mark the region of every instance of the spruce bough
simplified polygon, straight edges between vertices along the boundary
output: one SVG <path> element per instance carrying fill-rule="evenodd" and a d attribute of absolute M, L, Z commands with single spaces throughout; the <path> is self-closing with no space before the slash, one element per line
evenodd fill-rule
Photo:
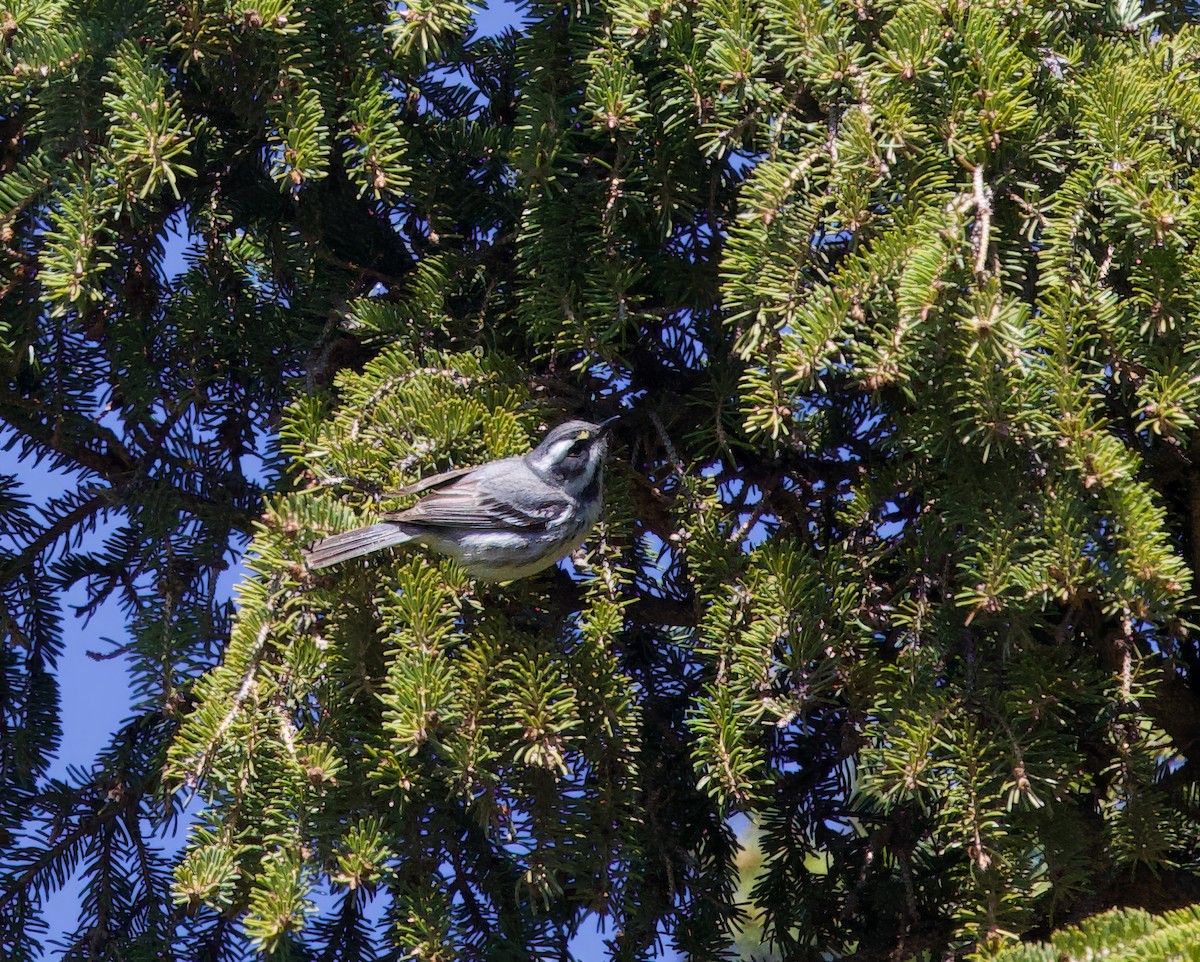
<path fill-rule="evenodd" d="M 0 778 L 0 955 L 34 957 L 41 902 L 76 872 L 86 889 L 73 957 L 223 957 L 255 949 L 274 957 L 564 958 L 579 927 L 601 917 L 612 957 L 647 958 L 662 938 L 693 959 L 756 939 L 784 958 L 1037 957 L 1072 946 L 1173 945 L 1197 901 L 1198 648 L 1193 578 L 1200 542 L 1195 325 L 1200 313 L 1200 40 L 1189 4 L 714 0 L 523 6 L 518 30 L 472 37 L 472 9 L 459 1 L 152 5 L 29 0 L 0 15 L 7 108 L 0 116 L 0 283 L 5 437 L 78 481 L 64 497 L 32 505 L 14 478 L 2 479 L 5 650 Z M 524 452 L 546 427 L 598 404 L 627 410 L 604 522 L 566 571 L 498 587 L 475 585 L 449 560 L 392 552 L 343 572 L 309 573 L 299 545 L 377 515 L 383 494 L 426 474 Z M 58 599 L 79 584 L 91 610 L 111 596 L 124 604 L 137 713 L 90 770 L 48 780 L 57 734 Z M 192 794 L 204 801 L 177 865 L 155 852 L 153 828 Z M 763 860 L 748 889 L 739 889 L 734 815 L 752 817 Z M 1022 949 L 1010 946 L 1114 906 L 1126 910 Z M 235 611 L 218 579 L 245 548 Z"/>

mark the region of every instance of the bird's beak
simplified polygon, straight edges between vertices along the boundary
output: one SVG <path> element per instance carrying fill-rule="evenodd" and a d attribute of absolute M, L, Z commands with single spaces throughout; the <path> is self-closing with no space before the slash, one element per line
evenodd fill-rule
<path fill-rule="evenodd" d="M 598 429 L 598 434 L 603 435 L 608 433 L 616 422 L 621 419 L 621 415 L 616 415 L 601 422 L 597 425 Z"/>

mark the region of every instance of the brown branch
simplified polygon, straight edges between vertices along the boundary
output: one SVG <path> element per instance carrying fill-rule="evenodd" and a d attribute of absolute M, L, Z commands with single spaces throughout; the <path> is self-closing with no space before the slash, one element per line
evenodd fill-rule
<path fill-rule="evenodd" d="M 362 276 L 382 284 L 391 289 L 403 286 L 409 279 L 388 274 L 350 260 L 337 257 L 323 246 L 314 245 L 315 256 L 320 260 L 338 268 L 351 272 L 355 272 Z"/>
<path fill-rule="evenodd" d="M 87 501 L 82 503 L 45 530 L 24 548 L 21 553 L 0 570 L 0 582 L 7 582 L 20 572 L 30 567 L 39 555 L 60 538 L 69 534 L 70 530 L 101 509 L 109 502 L 109 490 L 104 488 Z"/>
<path fill-rule="evenodd" d="M 16 431 L 47 450 L 73 461 L 77 467 L 95 472 L 115 484 L 132 476 L 135 469 L 135 462 L 122 440 L 113 432 L 94 421 L 77 415 L 69 418 L 66 412 L 52 409 L 42 404 L 40 399 L 27 397 L 14 390 L 10 382 L 0 385 L 0 417 Z"/>

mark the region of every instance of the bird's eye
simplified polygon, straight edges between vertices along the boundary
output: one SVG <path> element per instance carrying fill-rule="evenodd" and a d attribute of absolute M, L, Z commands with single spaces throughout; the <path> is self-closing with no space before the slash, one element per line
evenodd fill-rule
<path fill-rule="evenodd" d="M 580 438 L 573 442 L 568 451 L 568 457 L 580 457 L 588 448 L 588 438 Z"/>

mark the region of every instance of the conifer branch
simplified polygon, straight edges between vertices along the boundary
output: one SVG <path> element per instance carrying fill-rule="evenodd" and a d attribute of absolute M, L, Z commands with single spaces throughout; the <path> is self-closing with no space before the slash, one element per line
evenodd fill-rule
<path fill-rule="evenodd" d="M 247 666 L 242 675 L 240 684 L 231 697 L 229 708 L 218 722 L 201 750 L 189 756 L 186 761 L 188 783 L 194 789 L 198 788 L 203 782 L 212 765 L 214 752 L 221 746 L 244 706 L 256 689 L 259 666 L 273 626 L 269 620 L 263 620 L 247 658 Z"/>
<path fill-rule="evenodd" d="M 79 503 L 23 547 L 20 553 L 8 563 L 0 573 L 0 581 L 7 581 L 20 572 L 30 568 L 48 548 L 63 538 L 68 537 L 74 529 L 83 524 L 110 504 L 110 493 L 103 489 L 98 491 L 90 498 Z"/>
<path fill-rule="evenodd" d="M 987 274 L 987 261 L 991 238 L 992 204 L 992 191 L 985 185 L 984 174 L 984 165 L 977 164 L 972 167 L 973 203 L 976 214 L 976 220 L 973 241 L 975 253 L 974 273 L 977 279 L 981 279 Z"/>
<path fill-rule="evenodd" d="M 232 955 L 261 950 L 365 962 L 367 955 L 482 958 L 500 934 L 527 955 L 563 954 L 598 913 L 613 921 L 610 951 L 645 954 L 662 937 L 693 958 L 810 954 L 867 960 L 1002 951 L 999 942 L 1133 897 L 1163 907 L 1200 900 L 1195 864 L 1198 712 L 1195 579 L 1200 513 L 1187 444 L 1200 422 L 1197 181 L 1200 41 L 1180 14 L 1149 19 L 1133 0 L 1106 5 L 891 4 L 885 17 L 809 0 L 538 6 L 510 33 L 480 36 L 464 0 L 412 0 L 405 12 L 357 0 L 256 0 L 254 7 L 185 4 L 161 16 L 118 4 L 33 3 L 12 8 L 0 37 L 12 76 L 9 119 L 0 122 L 0 292 L 10 373 L 0 416 L 17 447 L 78 479 L 57 502 L 0 483 L 11 575 L 0 586 L 12 657 L 0 665 L 0 838 L 38 840 L 3 860 L 25 891 L 1 903 L 0 954 L 29 954 L 41 899 L 84 865 L 78 947 L 134 956 L 177 921 L 146 826 L 160 801 L 138 789 L 176 778 L 206 797 L 174 877 L 196 951 Z M 359 523 L 401 479 L 527 448 L 540 421 L 625 411 L 602 524 L 563 570 L 484 588 L 422 547 L 405 546 L 311 577 L 298 563 L 296 543 Z M 58 730 L 54 682 L 62 588 L 83 583 L 87 612 L 115 597 L 129 614 L 125 658 L 144 723 L 124 731 L 101 760 L 115 778 L 95 795 L 43 782 Z M 1188 937 L 1192 920 L 1119 916 L 1071 938 L 1101 955 L 1134 925 L 1148 941 Z M 750 881 L 735 866 L 727 810 L 751 814 L 766 857 Z M 237 532 L 254 534 L 235 609 L 218 575 Z M 310 924 L 310 890 L 342 880 L 360 887 Z M 96 550 L 75 539 L 102 514 L 123 522 Z M 389 923 L 371 932 L 358 894 L 369 888 Z M 765 922 L 730 947 L 742 903 Z"/>

